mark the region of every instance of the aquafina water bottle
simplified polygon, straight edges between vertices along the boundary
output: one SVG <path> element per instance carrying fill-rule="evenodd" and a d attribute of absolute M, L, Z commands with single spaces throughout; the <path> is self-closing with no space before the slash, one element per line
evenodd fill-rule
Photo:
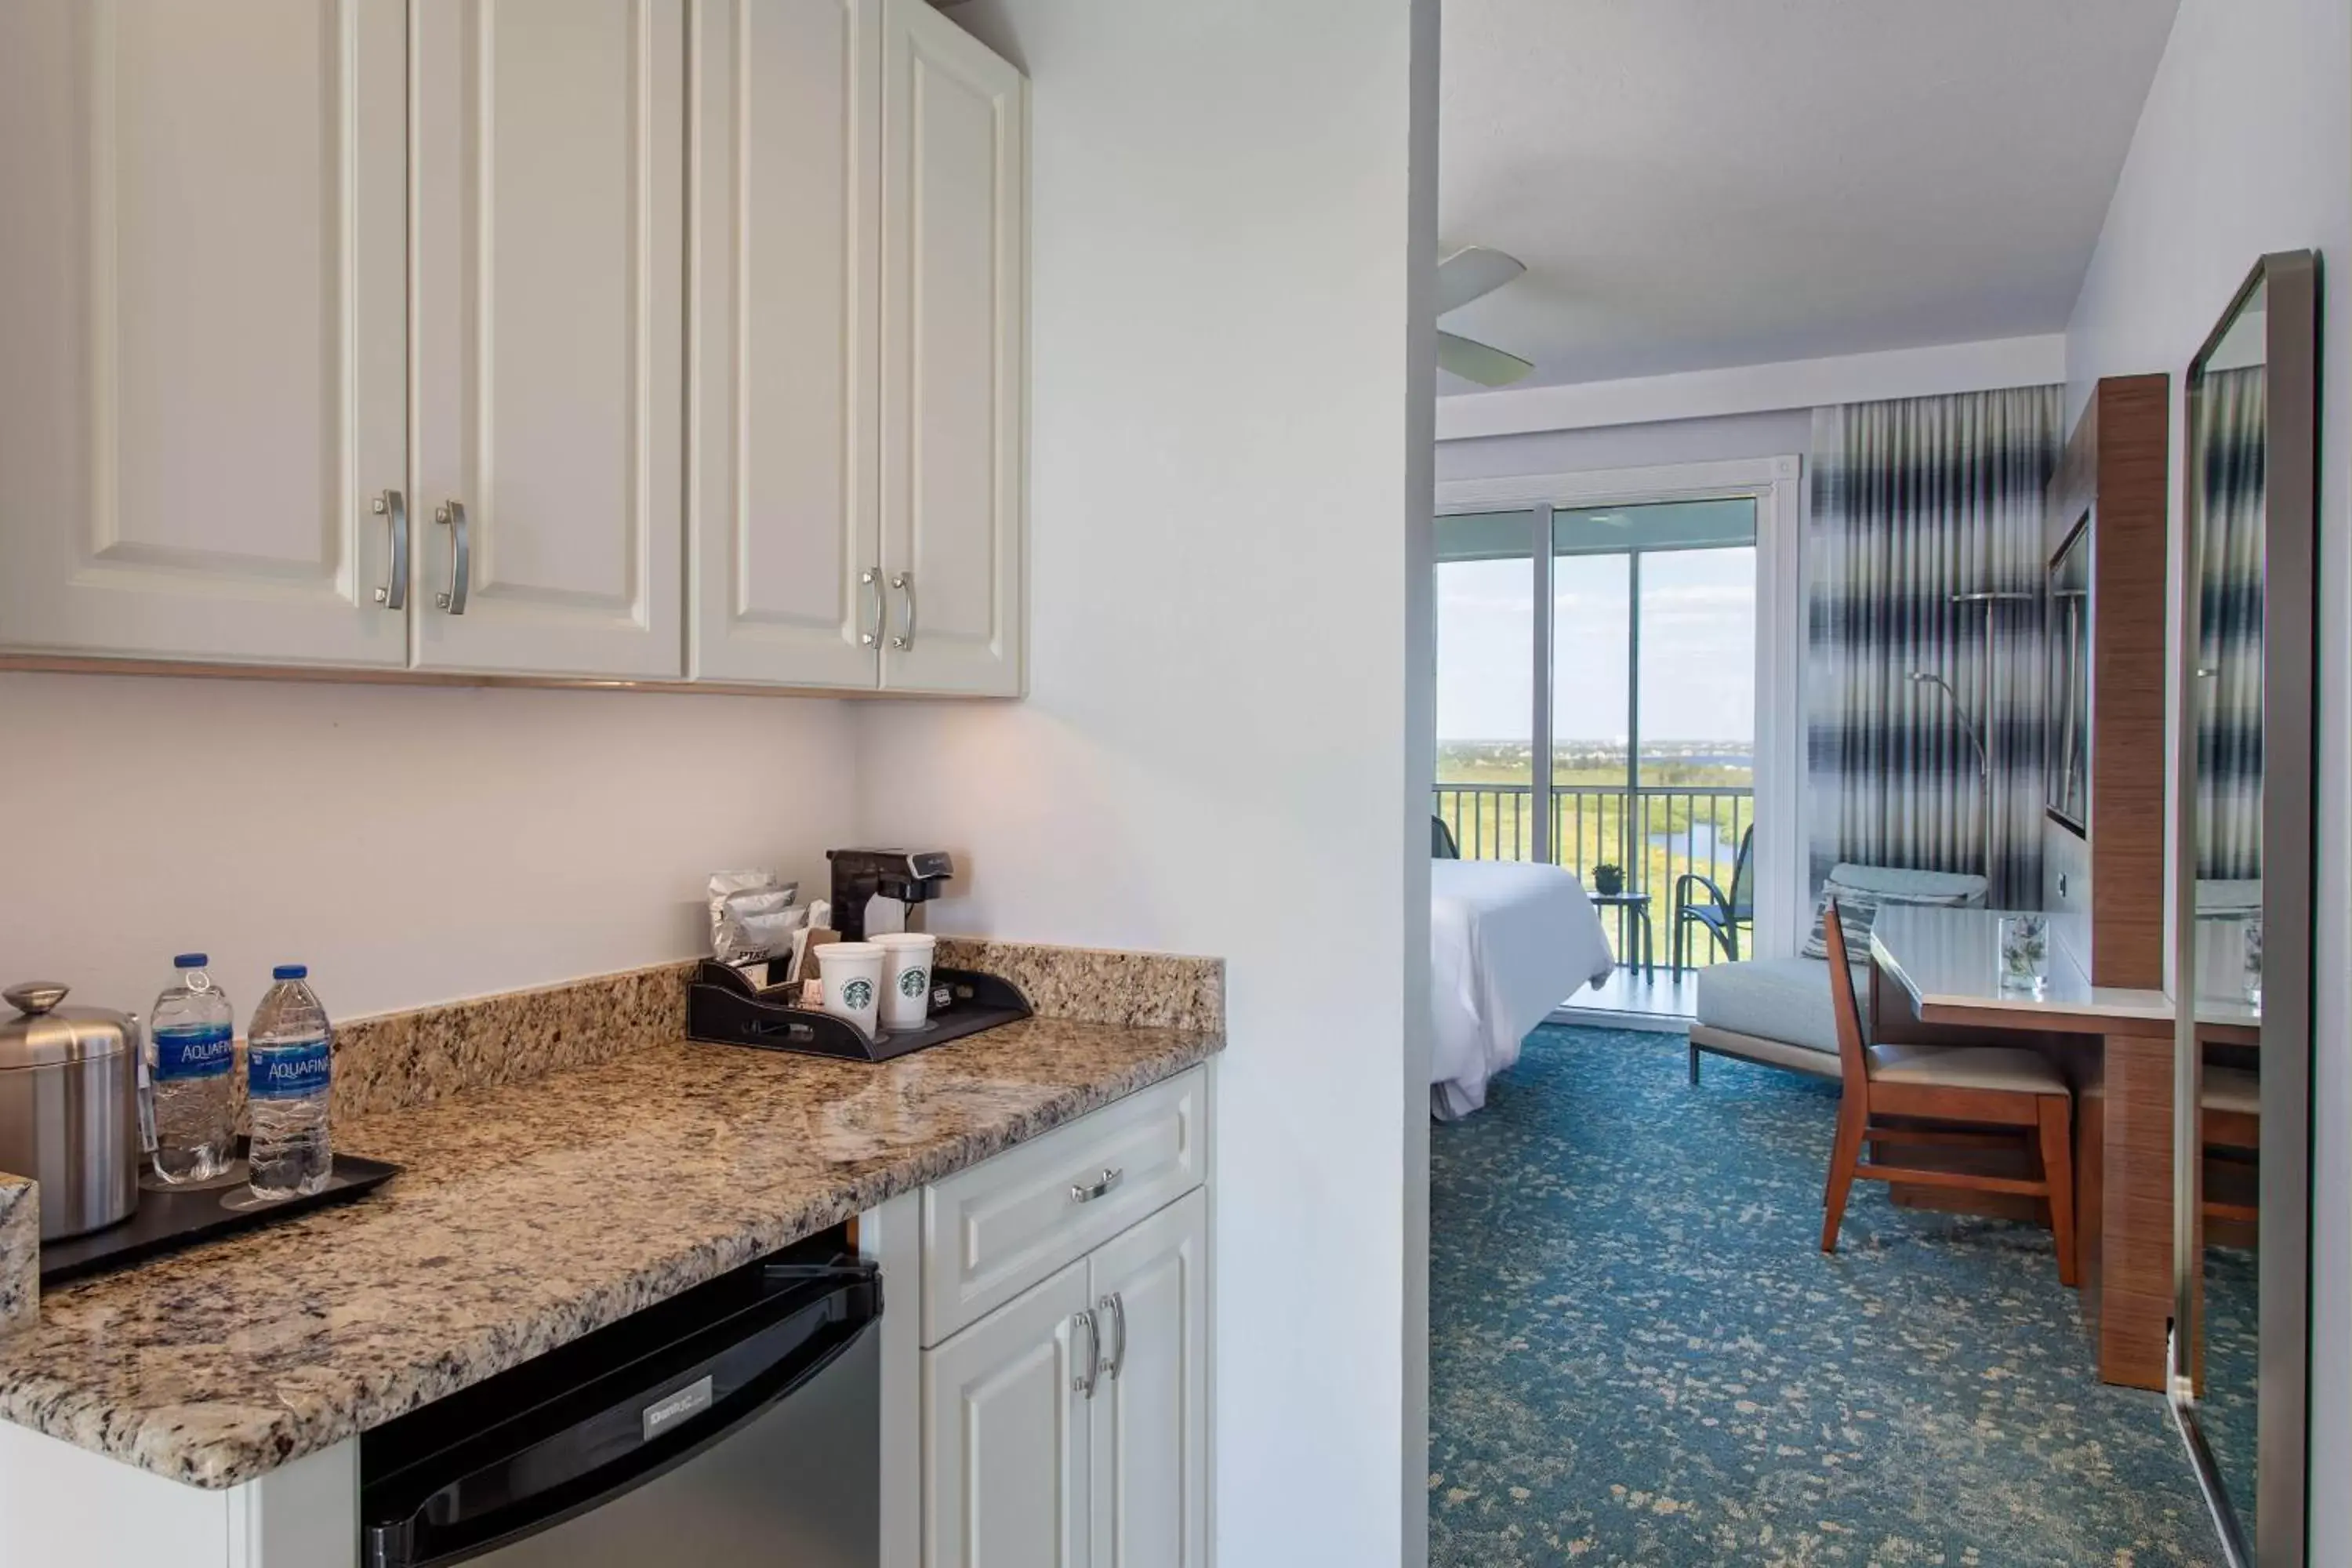
<path fill-rule="evenodd" d="M 247 1069 L 251 1186 L 258 1197 L 278 1198 L 319 1193 L 325 1187 L 331 1171 L 328 1099 L 331 1074 L 331 1031 L 320 1004 L 307 984 L 307 966 L 283 963 L 273 970 L 274 983 L 257 1008 L 247 1030 Z"/>
<path fill-rule="evenodd" d="M 160 994 L 154 1005 L 146 1051 L 153 1125 L 153 1167 L 160 1179 L 172 1184 L 201 1182 L 220 1174 L 231 1162 L 235 1130 L 234 1016 L 229 998 L 210 980 L 205 953 L 183 953 L 173 960 L 182 977 Z"/>

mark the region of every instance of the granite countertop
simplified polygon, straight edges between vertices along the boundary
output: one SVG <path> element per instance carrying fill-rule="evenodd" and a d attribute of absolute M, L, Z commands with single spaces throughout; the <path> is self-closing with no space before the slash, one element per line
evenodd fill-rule
<path fill-rule="evenodd" d="M 339 1148 L 406 1164 L 407 1173 L 360 1202 L 46 1294 L 36 1323 L 0 1340 L 0 1416 L 175 1479 L 211 1489 L 241 1483 L 518 1363 L 761 1255 L 1181 1071 L 1223 1047 L 1216 1032 L 1035 1017 L 877 1066 L 677 1041 L 521 1083 L 360 1118 L 335 1130 Z"/>

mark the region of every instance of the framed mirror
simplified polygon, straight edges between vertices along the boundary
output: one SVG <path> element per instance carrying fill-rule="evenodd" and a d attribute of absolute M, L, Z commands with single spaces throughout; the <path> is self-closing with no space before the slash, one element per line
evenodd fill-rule
<path fill-rule="evenodd" d="M 2176 1046 L 2175 1284 L 2169 1400 L 2230 1559 L 2239 1568 L 2298 1568 L 2305 1563 L 2309 1232 L 2314 699 L 2319 276 L 2310 251 L 2263 257 L 2188 368 L 2182 588 L 2178 647 L 2172 988 Z"/>

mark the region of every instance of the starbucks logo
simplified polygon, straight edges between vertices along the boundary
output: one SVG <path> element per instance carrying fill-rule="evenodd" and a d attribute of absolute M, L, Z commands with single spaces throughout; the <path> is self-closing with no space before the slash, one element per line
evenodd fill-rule
<path fill-rule="evenodd" d="M 919 967 L 907 969 L 899 977 L 898 984 L 901 995 L 911 1000 L 922 994 L 928 983 L 928 977 L 925 970 Z"/>
<path fill-rule="evenodd" d="M 843 1005 L 853 1011 L 865 1010 L 872 1005 L 874 999 L 874 987 L 871 982 L 861 977 L 846 980 L 842 988 Z"/>

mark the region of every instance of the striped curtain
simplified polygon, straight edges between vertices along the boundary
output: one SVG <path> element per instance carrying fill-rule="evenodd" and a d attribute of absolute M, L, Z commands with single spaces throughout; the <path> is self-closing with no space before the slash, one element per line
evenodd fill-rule
<path fill-rule="evenodd" d="M 1984 872 L 1982 779 L 1971 729 L 1981 734 L 1991 759 L 1990 906 L 2039 908 L 2047 681 L 2044 658 L 2044 492 L 2063 450 L 2063 388 L 2049 386 L 1822 408 L 1815 412 L 1808 510 L 1808 794 L 1813 886 L 1840 860 L 1905 869 Z M 1959 699 L 1912 678 L 1914 671 L 1941 677 Z M 1956 603 L 1956 596 L 1989 593 L 2009 597 Z M 1992 628 L 1991 669 L 1987 669 L 1987 616 Z"/>
<path fill-rule="evenodd" d="M 2258 366 L 2207 374 L 2196 389 L 2194 442 L 2200 456 L 2201 496 L 2199 574 L 2200 630 L 2197 795 L 2198 877 L 2201 879 L 2248 879 L 2262 877 L 2263 577 L 2265 367 Z"/>

